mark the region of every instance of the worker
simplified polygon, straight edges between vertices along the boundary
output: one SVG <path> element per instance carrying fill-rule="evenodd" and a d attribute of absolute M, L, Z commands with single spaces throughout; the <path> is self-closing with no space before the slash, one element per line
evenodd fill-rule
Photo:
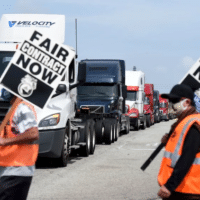
<path fill-rule="evenodd" d="M 28 103 L 18 99 L 19 101 L 13 111 L 11 116 L 3 130 L 0 134 L 0 200 L 26 200 L 30 186 L 35 169 L 35 164 L 38 154 L 38 144 L 39 135 L 37 126 L 36 115 L 34 108 Z M 1 98 L 5 101 L 10 101 L 11 106 L 16 100 L 18 98 L 9 92 L 3 89 L 1 94 Z"/>
<path fill-rule="evenodd" d="M 167 134 L 162 138 L 161 142 L 165 144 L 165 150 L 163 158 L 161 163 L 160 170 L 158 176 L 158 182 L 160 186 L 160 190 L 158 192 L 158 196 L 166 200 L 175 200 L 200 199 L 200 115 L 195 109 L 193 100 L 194 98 L 194 93 L 190 87 L 186 85 L 180 84 L 176 84 L 172 89 L 169 94 L 162 94 L 161 97 L 167 99 L 172 102 L 172 106 L 176 113 L 177 120 L 171 127 L 169 134 Z"/>

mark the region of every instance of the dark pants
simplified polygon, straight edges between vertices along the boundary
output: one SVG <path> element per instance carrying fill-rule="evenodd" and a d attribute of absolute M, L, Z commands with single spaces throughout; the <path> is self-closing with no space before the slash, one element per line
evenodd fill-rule
<path fill-rule="evenodd" d="M 31 183 L 32 179 L 32 177 L 14 176 L 4 176 L 0 177 L 0 200 L 26 200 Z"/>
<path fill-rule="evenodd" d="M 176 192 L 172 192 L 172 193 L 169 198 L 165 198 L 162 200 L 200 200 L 200 195 L 187 194 L 183 193 Z"/>

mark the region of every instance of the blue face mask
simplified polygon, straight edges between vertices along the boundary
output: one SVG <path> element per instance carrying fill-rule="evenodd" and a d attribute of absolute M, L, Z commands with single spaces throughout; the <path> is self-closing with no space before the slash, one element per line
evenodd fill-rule
<path fill-rule="evenodd" d="M 5 101 L 11 101 L 11 99 L 15 96 L 3 88 L 1 91 L 1 98 Z"/>

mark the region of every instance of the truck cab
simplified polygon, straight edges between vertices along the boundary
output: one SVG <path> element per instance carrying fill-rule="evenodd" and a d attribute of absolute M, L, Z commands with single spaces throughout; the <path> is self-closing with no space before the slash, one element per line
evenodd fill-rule
<path fill-rule="evenodd" d="M 90 107 L 90 113 L 111 113 L 117 111 L 123 113 L 123 100 L 124 102 L 123 93 L 122 74 L 119 63 L 118 61 L 112 61 L 106 62 L 108 61 L 88 60 L 82 60 L 79 65 L 85 64 L 86 68 L 86 79 L 85 83 L 78 86 L 77 90 L 78 94 L 77 99 L 77 108 L 79 109 L 85 106 Z"/>
<path fill-rule="evenodd" d="M 159 101 L 159 91 L 158 90 L 154 90 L 153 93 L 154 100 L 153 98 L 154 102 L 154 113 L 155 123 L 159 123 L 161 120 L 160 111 L 159 110 L 160 106 Z"/>
<path fill-rule="evenodd" d="M 145 95 L 144 90 L 145 78 L 145 74 L 141 71 L 136 71 L 135 67 L 134 70 L 135 71 L 126 71 L 126 75 L 127 95 L 126 103 L 127 109 L 127 116 L 131 117 L 130 118 L 130 123 L 133 128 L 138 131 L 141 125 L 143 128 L 146 128 L 146 117 L 144 113 L 144 99 Z"/>
<path fill-rule="evenodd" d="M 169 116 L 168 109 L 169 103 L 168 99 L 165 99 L 160 96 L 162 95 L 159 95 L 160 110 L 161 116 L 161 120 L 169 121 L 167 120 L 169 120 Z"/>
<path fill-rule="evenodd" d="M 148 106 L 147 103 L 144 107 L 145 112 L 148 116 L 148 120 L 151 125 L 153 125 L 155 121 L 154 116 L 154 104 L 153 95 L 154 85 L 152 84 L 145 84 L 145 88 L 144 89 L 146 97 L 148 97 L 149 101 L 150 104 Z"/>

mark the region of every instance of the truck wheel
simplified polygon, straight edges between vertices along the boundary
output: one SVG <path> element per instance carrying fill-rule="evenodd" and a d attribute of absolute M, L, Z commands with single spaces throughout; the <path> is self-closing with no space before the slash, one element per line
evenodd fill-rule
<path fill-rule="evenodd" d="M 90 125 L 91 132 L 90 137 L 90 143 L 91 141 L 90 148 L 90 154 L 94 154 L 96 142 L 95 127 L 94 128 L 95 124 L 94 120 L 91 120 Z"/>
<path fill-rule="evenodd" d="M 105 128 L 104 139 L 105 144 L 111 144 L 112 143 L 112 139 L 113 133 L 112 134 L 113 128 L 112 130 L 113 125 L 111 121 L 112 120 L 107 120 L 105 124 Z"/>
<path fill-rule="evenodd" d="M 159 115 L 158 116 L 158 123 L 160 123 L 161 119 Z"/>
<path fill-rule="evenodd" d="M 112 131 L 113 129 L 112 143 L 114 143 L 115 142 L 117 137 L 118 137 L 117 134 L 117 120 L 113 120 L 113 124 Z"/>
<path fill-rule="evenodd" d="M 155 124 L 155 120 L 153 116 L 153 122 L 152 120 L 151 125 L 154 125 Z"/>
<path fill-rule="evenodd" d="M 64 136 L 63 145 L 61 153 L 61 156 L 60 157 L 55 159 L 55 164 L 60 167 L 66 167 L 68 162 L 69 156 L 69 142 L 67 134 L 69 130 L 68 125 L 66 128 L 66 132 Z"/>
<path fill-rule="evenodd" d="M 79 149 L 79 153 L 81 156 L 88 157 L 90 152 L 91 140 L 91 131 L 90 120 L 87 120 L 85 123 L 85 128 L 83 132 L 84 136 L 84 142 L 87 144 Z"/>
<path fill-rule="evenodd" d="M 123 130 L 123 134 L 128 134 L 130 131 L 130 124 L 129 119 L 130 118 L 126 117 L 125 128 L 125 130 Z"/>
<path fill-rule="evenodd" d="M 98 144 L 102 144 L 103 142 L 104 132 L 104 128 L 103 121 L 102 120 L 98 120 L 95 124 L 95 128 L 96 138 L 96 143 Z"/>
<path fill-rule="evenodd" d="M 147 115 L 147 121 L 146 126 L 149 127 L 150 127 L 151 123 L 150 115 Z"/>
<path fill-rule="evenodd" d="M 127 133 L 131 132 L 130 131 L 130 119 L 131 118 L 127 117 L 127 128 L 128 126 Z"/>
<path fill-rule="evenodd" d="M 115 139 L 116 135 L 115 137 L 116 133 L 115 126 L 115 122 L 113 122 L 112 127 L 112 143 L 114 143 Z"/>
<path fill-rule="evenodd" d="M 137 118 L 136 123 L 134 127 L 134 130 L 138 131 L 140 128 L 140 119 L 138 119 Z"/>
<path fill-rule="evenodd" d="M 143 131 L 146 127 L 146 123 L 147 119 L 145 115 L 144 120 L 142 126 Z"/>
<path fill-rule="evenodd" d="M 119 136 L 119 124 L 120 123 L 116 122 L 115 127 L 115 141 L 117 141 Z"/>

